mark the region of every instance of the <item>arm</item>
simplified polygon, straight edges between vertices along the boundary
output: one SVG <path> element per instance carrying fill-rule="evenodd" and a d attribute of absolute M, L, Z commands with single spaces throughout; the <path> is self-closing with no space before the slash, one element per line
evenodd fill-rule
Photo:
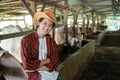
<path fill-rule="evenodd" d="M 50 59 L 49 58 L 45 58 L 47 59 L 42 60 L 39 66 L 40 66 L 40 67 L 45 65 L 49 63 L 50 63 Z"/>
<path fill-rule="evenodd" d="M 47 47 L 51 48 L 49 49 L 50 51 L 49 50 L 50 54 L 48 57 L 50 58 L 50 63 L 46 65 L 50 70 L 48 71 L 51 71 L 57 68 L 58 64 L 59 64 L 59 60 L 58 49 L 56 43 L 52 38 L 51 41 L 46 44 L 50 44 L 51 45 Z"/>
<path fill-rule="evenodd" d="M 50 59 L 48 57 L 47 59 L 41 60 L 41 62 L 38 68 L 36 69 L 39 71 L 49 71 L 50 69 L 45 66 L 46 64 L 50 63 Z"/>
<path fill-rule="evenodd" d="M 22 62 L 24 69 L 29 70 L 36 70 L 40 64 L 42 62 L 37 59 L 35 54 L 37 54 L 32 52 L 34 51 L 31 51 L 31 48 L 29 44 L 30 40 L 29 42 L 30 39 L 26 40 L 26 38 L 22 38 L 21 43 L 21 51 L 20 49 L 21 53 Z"/>

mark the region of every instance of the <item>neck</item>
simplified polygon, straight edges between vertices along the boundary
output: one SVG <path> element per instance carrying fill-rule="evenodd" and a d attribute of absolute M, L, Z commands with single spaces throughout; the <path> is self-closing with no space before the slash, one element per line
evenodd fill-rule
<path fill-rule="evenodd" d="M 43 34 L 38 30 L 37 29 L 37 33 L 39 37 L 39 38 L 43 38 L 44 36 L 45 35 L 41 35 Z"/>
<path fill-rule="evenodd" d="M 38 34 L 39 36 L 39 38 L 43 38 L 45 36 Z"/>

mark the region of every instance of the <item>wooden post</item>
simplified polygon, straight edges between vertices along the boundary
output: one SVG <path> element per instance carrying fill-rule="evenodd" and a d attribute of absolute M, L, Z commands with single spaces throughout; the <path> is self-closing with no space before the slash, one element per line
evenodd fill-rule
<path fill-rule="evenodd" d="M 96 15 L 97 19 L 97 25 L 99 25 L 99 15 Z"/>
<path fill-rule="evenodd" d="M 83 6 L 83 11 L 82 24 L 82 30 L 83 38 L 85 38 L 86 30 L 86 25 L 85 21 L 86 17 L 85 8 L 85 6 Z"/>
<path fill-rule="evenodd" d="M 33 16 L 32 21 L 33 21 L 34 15 L 37 11 L 37 9 L 36 4 L 34 0 L 33 0 L 29 2 L 31 3 L 31 9 L 33 13 Z M 33 29 L 36 29 L 36 26 L 33 26 Z M 35 23 L 33 23 L 33 24 L 34 24 Z"/>
<path fill-rule="evenodd" d="M 55 40 L 55 28 L 53 28 L 53 32 L 52 35 Z M 56 8 L 54 8 L 54 14 L 56 14 Z"/>
<path fill-rule="evenodd" d="M 68 15 L 68 11 L 66 10 L 64 10 L 64 16 L 63 14 L 64 18 L 64 24 L 66 24 L 64 28 L 64 43 L 67 44 L 68 44 L 68 28 L 67 23 Z"/>
<path fill-rule="evenodd" d="M 105 25 L 105 16 L 102 15 L 100 18 L 100 23 L 103 24 L 103 21 Z"/>
<path fill-rule="evenodd" d="M 30 1 L 31 5 L 31 9 L 33 13 L 34 14 L 35 14 L 37 10 L 35 0 L 32 0 Z"/>
<path fill-rule="evenodd" d="M 86 27 L 87 31 L 86 31 L 88 35 L 89 27 L 89 15 L 87 15 L 87 23 Z"/>
<path fill-rule="evenodd" d="M 26 1 L 25 0 L 21 0 L 23 4 L 29 12 L 32 17 L 34 17 L 34 14 L 30 7 L 28 5 Z"/>
<path fill-rule="evenodd" d="M 95 21 L 94 12 L 92 12 L 92 27 L 96 26 L 95 25 Z"/>
<path fill-rule="evenodd" d="M 73 37 L 76 37 L 77 31 L 76 32 L 77 21 L 77 17 L 78 17 L 77 13 L 73 13 L 73 19 L 74 17 L 73 26 Z"/>
<path fill-rule="evenodd" d="M 86 29 L 84 28 L 86 27 L 85 23 L 86 25 L 85 20 L 85 15 L 83 15 L 82 24 L 82 30 L 83 38 L 85 38 Z"/>
<path fill-rule="evenodd" d="M 25 17 L 26 16 L 23 16 L 24 20 L 24 25 L 26 24 Z M 26 27 L 27 26 L 25 26 L 25 27 Z"/>
<path fill-rule="evenodd" d="M 46 4 L 47 3 L 43 4 L 43 6 L 41 10 L 43 12 L 45 8 Z"/>
<path fill-rule="evenodd" d="M 36 5 L 34 0 L 30 1 L 31 5 L 31 8 L 30 8 L 25 0 L 21 0 L 23 4 L 29 12 L 33 19 L 34 17 L 34 15 L 36 11 Z M 35 29 L 34 25 L 33 28 L 34 29 Z"/>
<path fill-rule="evenodd" d="M 68 17 L 68 10 L 64 10 L 62 11 L 63 15 L 63 24 L 65 24 L 64 31 L 64 44 L 67 45 L 68 43 L 68 23 L 67 25 Z M 68 5 L 68 0 L 66 0 L 64 5 Z"/>

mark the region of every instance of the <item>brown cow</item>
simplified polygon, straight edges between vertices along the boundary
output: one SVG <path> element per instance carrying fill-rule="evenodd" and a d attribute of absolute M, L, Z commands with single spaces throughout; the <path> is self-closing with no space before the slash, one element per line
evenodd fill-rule
<path fill-rule="evenodd" d="M 2 76 L 6 79 L 5 80 L 27 80 L 27 78 L 22 66 L 18 60 L 7 51 L 6 51 L 1 48 L 0 49 L 0 76 Z M 4 80 L 3 79 L 0 79 L 0 80 Z"/>

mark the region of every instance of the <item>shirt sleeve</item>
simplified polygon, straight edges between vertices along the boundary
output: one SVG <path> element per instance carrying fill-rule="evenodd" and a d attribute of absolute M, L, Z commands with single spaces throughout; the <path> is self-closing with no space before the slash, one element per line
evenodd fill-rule
<path fill-rule="evenodd" d="M 50 70 L 51 71 L 55 70 L 58 66 L 59 62 L 59 58 L 57 45 L 55 41 L 52 39 L 51 38 L 50 45 L 51 43 L 50 48 L 51 48 L 50 51 L 50 57 L 51 61 L 50 62 L 47 66 Z"/>
<path fill-rule="evenodd" d="M 20 49 L 21 54 L 22 64 L 24 68 L 24 69 L 29 70 L 36 70 L 40 64 L 41 61 L 37 59 L 36 55 L 37 56 L 36 54 L 38 53 L 34 53 L 35 49 L 34 51 L 30 45 L 29 46 L 29 41 L 27 40 L 26 42 L 26 38 L 22 38 L 21 43 L 21 51 Z M 34 47 L 33 46 L 33 48 L 34 48 Z"/>

